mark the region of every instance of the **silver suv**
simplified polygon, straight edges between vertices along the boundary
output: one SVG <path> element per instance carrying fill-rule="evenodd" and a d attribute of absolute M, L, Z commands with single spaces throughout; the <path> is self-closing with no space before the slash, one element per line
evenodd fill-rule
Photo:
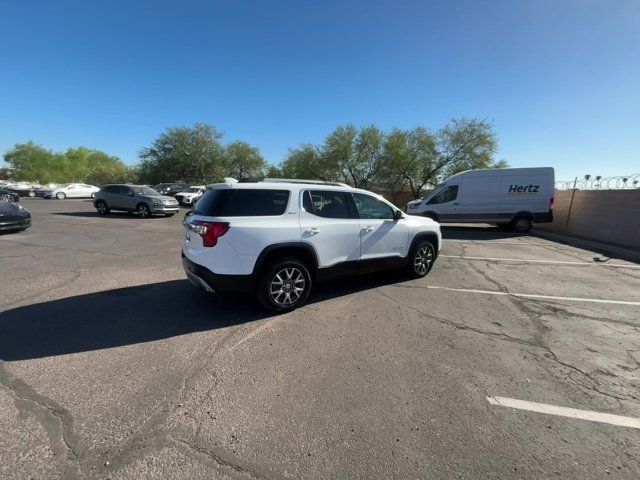
<path fill-rule="evenodd" d="M 121 185 L 108 185 L 104 186 L 97 192 L 93 203 L 98 213 L 104 215 L 109 214 L 111 210 L 116 210 L 132 212 L 137 212 L 140 217 L 147 218 L 155 214 L 160 214 L 169 217 L 180 211 L 178 203 L 174 198 L 162 195 L 148 186 L 128 185 Z"/>

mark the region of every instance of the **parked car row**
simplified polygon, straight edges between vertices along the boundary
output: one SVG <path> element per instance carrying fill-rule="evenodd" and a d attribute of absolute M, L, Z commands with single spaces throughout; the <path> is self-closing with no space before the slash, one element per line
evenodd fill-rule
<path fill-rule="evenodd" d="M 99 187 L 82 183 L 69 183 L 57 184 L 51 183 L 45 186 L 34 184 L 27 182 L 2 182 L 0 185 L 0 191 L 5 193 L 10 192 L 14 193 L 21 197 L 40 197 L 50 199 L 55 198 L 61 200 L 68 198 L 93 198 L 100 189 Z"/>

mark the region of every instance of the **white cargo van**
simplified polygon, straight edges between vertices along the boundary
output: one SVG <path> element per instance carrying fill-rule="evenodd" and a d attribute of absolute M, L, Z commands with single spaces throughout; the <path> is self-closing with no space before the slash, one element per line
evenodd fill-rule
<path fill-rule="evenodd" d="M 427 216 L 441 223 L 489 223 L 510 226 L 519 232 L 527 232 L 533 223 L 544 223 L 553 221 L 554 171 L 550 166 L 541 168 L 515 168 L 472 170 L 462 172 L 447 179 L 426 197 L 408 203 L 406 209 L 407 214 Z"/>

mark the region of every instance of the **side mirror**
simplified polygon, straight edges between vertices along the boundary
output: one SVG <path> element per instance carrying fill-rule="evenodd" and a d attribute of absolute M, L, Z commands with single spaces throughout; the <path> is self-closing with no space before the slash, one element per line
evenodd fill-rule
<path fill-rule="evenodd" d="M 394 218 L 393 216 L 394 221 L 396 221 L 403 218 L 404 216 L 401 210 L 395 210 L 394 213 Z"/>

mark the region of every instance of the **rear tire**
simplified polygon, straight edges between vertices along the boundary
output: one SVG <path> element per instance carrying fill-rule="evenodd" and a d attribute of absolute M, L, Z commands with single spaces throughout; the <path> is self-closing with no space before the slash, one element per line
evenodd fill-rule
<path fill-rule="evenodd" d="M 110 213 L 110 210 L 107 205 L 106 202 L 102 201 L 98 201 L 95 205 L 97 212 L 101 215 L 106 215 Z"/>
<path fill-rule="evenodd" d="M 411 277 L 416 278 L 421 278 L 427 275 L 431 269 L 435 261 L 436 253 L 435 248 L 431 242 L 427 240 L 419 240 L 413 248 L 409 257 L 406 269 Z"/>
<path fill-rule="evenodd" d="M 304 304 L 311 290 L 312 284 L 311 276 L 305 264 L 296 258 L 284 258 L 278 260 L 266 267 L 260 276 L 257 286 L 257 296 L 263 307 L 271 311 L 282 313 L 294 310 Z"/>
<path fill-rule="evenodd" d="M 532 219 L 529 217 L 518 217 L 514 219 L 511 225 L 513 230 L 518 233 L 525 233 L 529 232 L 532 227 Z"/>

